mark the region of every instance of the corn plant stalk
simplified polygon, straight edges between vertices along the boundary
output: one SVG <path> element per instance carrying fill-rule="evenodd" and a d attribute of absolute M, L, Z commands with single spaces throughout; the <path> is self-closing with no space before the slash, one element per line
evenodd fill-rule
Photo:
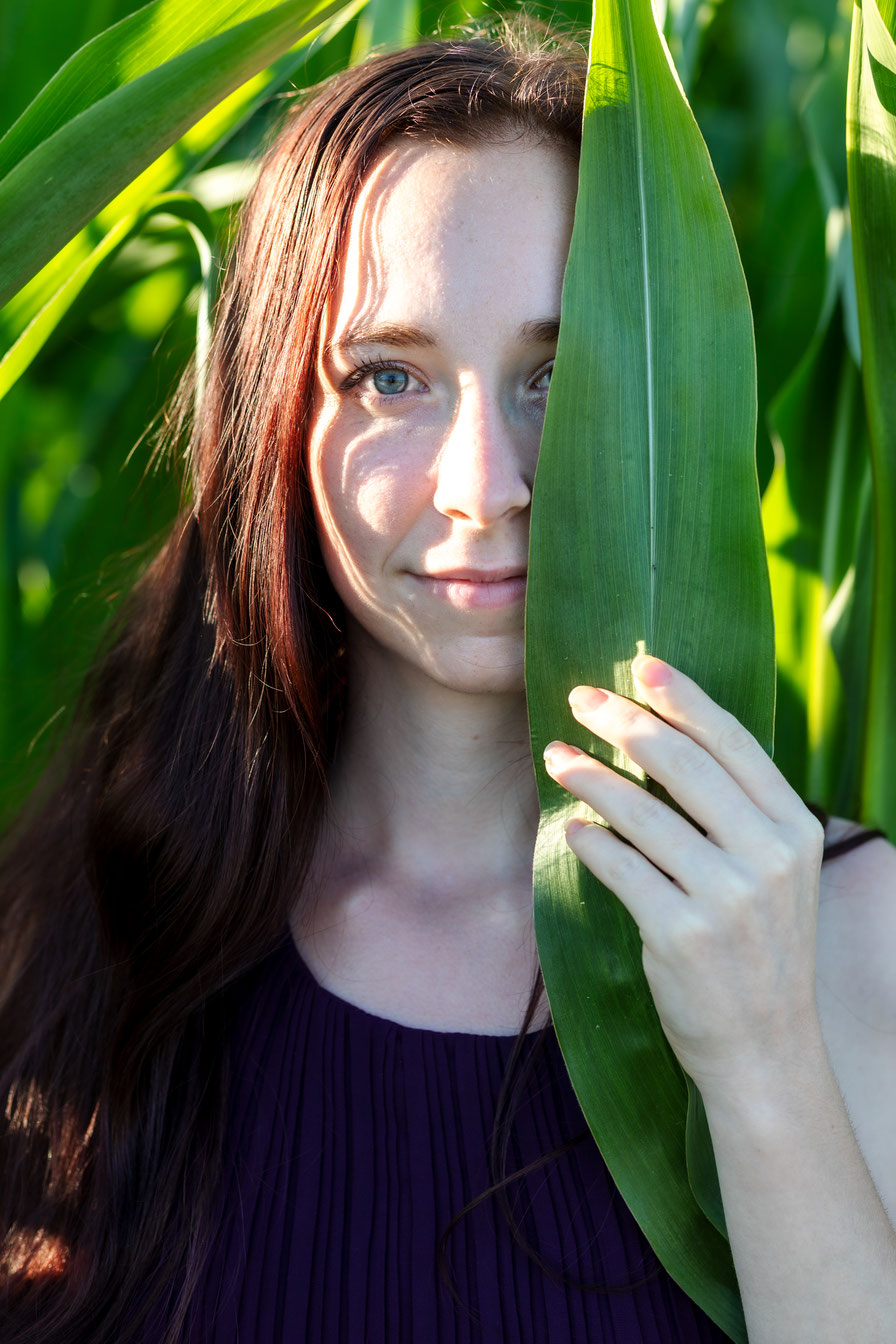
<path fill-rule="evenodd" d="M 874 564 L 868 692 L 862 788 L 862 818 L 893 832 L 896 828 L 896 722 L 892 710 L 893 687 L 896 683 L 896 539 L 892 523 L 896 506 L 896 39 L 896 3 L 892 0 L 864 0 L 854 8 L 847 104 L 847 158 L 851 220 L 862 351 L 862 372 L 871 448 L 874 527 Z"/>
<path fill-rule="evenodd" d="M 535 915 L 539 952 L 557 1034 L 582 1109 L 624 1198 L 668 1271 L 735 1340 L 746 1338 L 703 1111 L 666 1042 L 644 977 L 638 931 L 622 905 L 576 862 L 564 841 L 564 824 L 580 808 L 541 768 L 542 749 L 555 736 L 571 741 L 636 778 L 641 773 L 574 724 L 565 699 L 576 683 L 603 685 L 633 696 L 629 662 L 641 648 L 670 660 L 695 678 L 771 748 L 774 695 L 773 633 L 755 465 L 756 389 L 751 311 L 734 239 L 709 157 L 655 25 L 649 0 L 616 0 L 595 4 L 576 220 L 563 290 L 560 338 L 534 492 L 527 608 L 527 686 L 542 813 L 535 863 Z"/>

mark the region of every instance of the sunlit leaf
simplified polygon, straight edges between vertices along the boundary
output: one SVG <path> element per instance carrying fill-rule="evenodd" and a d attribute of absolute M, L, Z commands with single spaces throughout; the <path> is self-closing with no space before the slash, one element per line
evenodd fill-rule
<path fill-rule="evenodd" d="M 328 23 L 310 30 L 300 43 L 278 60 L 270 69 L 255 76 L 223 100 L 128 185 L 0 310 L 0 329 L 9 348 L 0 363 L 0 398 L 34 359 L 71 303 L 104 259 L 117 253 L 123 237 L 131 235 L 135 217 L 149 218 L 155 197 L 184 183 L 240 129 L 244 122 L 288 80 L 296 77 L 309 58 L 315 44 L 325 44 L 351 19 L 364 0 L 355 0 Z"/>
<path fill-rule="evenodd" d="M 23 158 L 80 114 L 100 101 L 186 52 L 242 23 L 278 8 L 268 0 L 152 0 L 146 5 L 91 39 L 66 62 L 0 140 L 0 178 L 4 177 Z M 304 9 L 309 17 L 321 5 L 306 2 Z"/>
<path fill-rule="evenodd" d="M 207 211 L 188 193 L 170 193 L 157 197 L 144 211 L 120 220 L 105 237 L 102 242 L 69 277 L 0 361 L 0 398 L 4 395 L 48 338 L 60 320 L 101 265 L 108 260 L 141 229 L 148 219 L 158 214 L 168 214 L 185 222 L 195 242 L 201 261 L 205 295 L 198 324 L 199 336 L 198 355 L 200 364 L 208 342 L 215 231 Z"/>
<path fill-rule="evenodd" d="M 344 7 L 342 0 L 286 0 L 177 54 L 100 97 L 40 141 L 15 139 L 16 153 L 24 153 L 0 182 L 0 303 L 4 301 L 42 267 L 83 225 L 217 102 L 296 42 L 303 32 L 311 30 Z M 141 70 L 151 59 L 146 53 L 147 34 L 139 32 L 136 55 L 126 43 L 120 55 L 124 71 Z M 166 16 L 190 7 L 194 0 L 155 0 L 140 15 L 160 5 Z M 40 99 L 22 117 L 26 122 Z M 218 13 L 218 5 L 209 3 L 209 11 Z"/>

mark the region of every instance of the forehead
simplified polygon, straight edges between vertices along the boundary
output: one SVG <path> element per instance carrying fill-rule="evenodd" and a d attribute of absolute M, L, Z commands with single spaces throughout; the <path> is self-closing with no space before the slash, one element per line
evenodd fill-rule
<path fill-rule="evenodd" d="M 466 148 L 403 141 L 389 147 L 370 171 L 353 211 L 340 273 L 340 285 L 331 310 L 330 339 L 360 322 L 415 319 L 422 324 L 462 316 L 475 308 L 516 323 L 540 315 L 556 312 L 571 228 L 577 172 L 569 154 L 556 147 L 518 139 Z"/>

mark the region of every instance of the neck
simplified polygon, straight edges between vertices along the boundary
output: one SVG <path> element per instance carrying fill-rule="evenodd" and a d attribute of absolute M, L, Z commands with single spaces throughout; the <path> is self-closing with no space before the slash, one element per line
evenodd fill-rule
<path fill-rule="evenodd" d="M 467 694 L 441 686 L 415 668 L 377 653 L 371 658 L 365 653 L 363 664 L 350 662 L 349 701 L 340 746 L 330 779 L 331 808 L 324 848 L 330 865 L 386 875 L 394 887 L 414 894 L 414 900 L 435 900 L 473 907 L 481 904 L 483 890 L 502 894 L 506 903 L 531 907 L 531 866 L 538 811 L 524 693 Z"/>

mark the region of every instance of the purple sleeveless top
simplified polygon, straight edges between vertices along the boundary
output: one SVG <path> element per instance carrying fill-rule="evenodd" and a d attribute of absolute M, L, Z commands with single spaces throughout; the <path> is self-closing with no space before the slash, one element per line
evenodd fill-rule
<path fill-rule="evenodd" d="M 661 1344 L 727 1341 L 726 1337 L 662 1270 L 619 1195 L 590 1136 L 507 1188 L 514 1214 L 526 1238 L 554 1271 L 548 1275 L 521 1249 L 493 1195 L 460 1220 L 446 1246 L 459 1306 L 439 1276 L 436 1244 L 456 1213 L 491 1185 L 487 1156 L 498 1091 L 515 1038 L 411 1028 L 376 1017 L 317 985 L 290 938 L 271 955 L 251 984 L 237 1021 L 233 1043 L 233 1086 L 220 1203 L 220 1230 L 191 1311 L 185 1338 L 192 1344 L 593 1344 Z M 523 1103 L 514 1118 L 507 1171 L 516 1171 L 582 1132 L 585 1124 L 550 1028 L 537 1052 Z M 601 1291 L 585 1291 L 575 1282 L 600 1284 Z M 526 1040 L 526 1055 L 536 1047 L 535 1033 Z"/>

